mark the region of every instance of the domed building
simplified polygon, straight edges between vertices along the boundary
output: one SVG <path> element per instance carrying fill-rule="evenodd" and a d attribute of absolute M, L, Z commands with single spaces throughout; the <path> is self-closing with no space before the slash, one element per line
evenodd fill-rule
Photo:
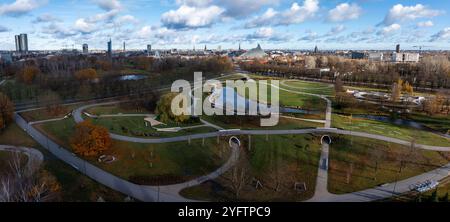
<path fill-rule="evenodd" d="M 257 46 L 257 47 L 250 50 L 240 56 L 240 58 L 245 59 L 258 59 L 263 58 L 268 56 L 262 49 L 259 43 Z"/>

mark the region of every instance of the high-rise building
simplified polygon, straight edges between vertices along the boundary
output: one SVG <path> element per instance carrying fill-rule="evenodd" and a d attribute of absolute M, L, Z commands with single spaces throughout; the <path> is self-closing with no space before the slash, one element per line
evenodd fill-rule
<path fill-rule="evenodd" d="M 18 35 L 15 35 L 15 39 L 16 51 L 21 53 L 26 52 L 24 53 L 28 52 L 28 41 L 27 34 L 22 34 Z"/>
<path fill-rule="evenodd" d="M 22 51 L 26 53 L 27 51 L 28 53 L 28 41 L 27 34 L 20 34 L 20 38 L 22 49 Z"/>
<path fill-rule="evenodd" d="M 83 52 L 83 54 L 88 54 L 89 53 L 88 44 L 83 44 L 82 48 Z"/>
<path fill-rule="evenodd" d="M 147 47 L 147 52 L 151 52 L 152 48 L 151 44 L 148 44 Z"/>
<path fill-rule="evenodd" d="M 318 48 L 319 47 L 315 46 L 314 51 L 315 54 L 319 53 L 318 52 Z"/>
<path fill-rule="evenodd" d="M 126 42 L 123 42 L 123 52 L 127 51 L 126 50 Z"/>
<path fill-rule="evenodd" d="M 112 40 L 110 39 L 107 44 L 107 49 L 108 51 L 107 50 L 108 56 L 112 56 Z"/>
<path fill-rule="evenodd" d="M 397 44 L 396 47 L 396 53 L 400 53 L 400 44 Z"/>

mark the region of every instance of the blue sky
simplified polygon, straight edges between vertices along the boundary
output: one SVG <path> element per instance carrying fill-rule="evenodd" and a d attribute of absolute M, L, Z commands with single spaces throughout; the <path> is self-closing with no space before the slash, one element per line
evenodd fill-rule
<path fill-rule="evenodd" d="M 30 50 L 41 49 L 81 48 L 82 43 L 88 43 L 91 49 L 105 49 L 107 40 L 112 37 L 114 49 L 120 49 L 125 40 L 128 49 L 144 49 L 147 44 L 152 44 L 154 48 L 168 49 L 173 48 L 203 48 L 205 44 L 209 48 L 237 48 L 239 43 L 245 48 L 253 48 L 258 42 L 266 49 L 310 49 L 317 45 L 321 49 L 392 49 L 398 43 L 402 44 L 402 48 L 411 49 L 415 46 L 426 46 L 426 49 L 443 49 L 450 50 L 450 1 L 446 0 L 327 0 L 152 0 L 0 0 L 0 50 L 14 50 L 14 34 L 28 33 Z"/>

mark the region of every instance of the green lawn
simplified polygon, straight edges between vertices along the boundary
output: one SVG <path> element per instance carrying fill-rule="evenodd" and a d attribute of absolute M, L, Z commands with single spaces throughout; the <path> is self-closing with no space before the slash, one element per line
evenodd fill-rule
<path fill-rule="evenodd" d="M 239 117 L 233 116 L 209 116 L 203 115 L 201 118 L 209 122 L 219 126 L 225 129 L 255 129 L 259 130 L 270 129 L 276 130 L 287 129 L 297 129 L 312 128 L 323 127 L 323 123 L 318 123 L 299 120 L 293 119 L 289 119 L 280 117 L 277 126 L 266 127 L 260 126 L 260 118 L 247 117 L 243 116 Z"/>
<path fill-rule="evenodd" d="M 415 113 L 408 115 L 407 118 L 420 123 L 430 128 L 443 133 L 447 133 L 450 129 L 450 116 L 440 115 L 434 115 L 432 116 L 424 114 L 416 113 Z"/>
<path fill-rule="evenodd" d="M 434 169 L 446 164 L 450 161 L 450 154 L 433 151 L 419 150 L 411 150 L 411 148 L 391 143 L 370 139 L 339 135 L 333 135 L 333 142 L 330 146 L 328 191 L 339 194 L 363 190 L 374 187 L 378 185 L 408 178 Z"/>
<path fill-rule="evenodd" d="M 35 121 L 46 120 L 51 119 L 64 117 L 66 115 L 74 109 L 81 105 L 63 105 L 64 111 L 59 114 L 55 115 L 51 114 L 53 113 L 48 112 L 46 108 L 39 109 L 30 111 L 22 112 L 20 114 L 26 121 L 30 122 Z"/>
<path fill-rule="evenodd" d="M 122 135 L 137 137 L 153 138 L 162 137 L 172 137 L 202 133 L 212 132 L 216 131 L 215 129 L 207 126 L 203 127 L 183 129 L 177 132 L 159 132 L 155 129 L 149 126 L 145 125 L 144 117 L 107 117 L 101 118 L 91 119 L 94 124 L 100 125 L 106 127 L 110 132 Z M 161 128 L 174 127 L 184 127 L 195 126 L 200 125 L 200 123 L 186 124 L 180 124 L 170 123 L 167 125 L 157 126 Z M 144 133 L 148 134 L 150 136 L 145 136 Z"/>
<path fill-rule="evenodd" d="M 111 148 L 105 153 L 116 156 L 118 160 L 110 164 L 101 164 L 94 158 L 86 158 L 92 163 L 116 175 L 134 182 L 144 184 L 167 184 L 184 181 L 205 174 L 212 171 L 223 163 L 229 155 L 229 149 L 223 146 L 228 143 L 222 141 L 218 146 L 215 138 L 213 139 L 206 139 L 204 145 L 202 140 L 192 140 L 190 145 L 188 142 L 182 142 L 162 144 L 143 144 L 118 141 L 114 140 Z M 46 123 L 38 125 L 39 130 L 47 133 L 52 138 L 64 147 L 70 149 L 70 137 L 73 133 L 75 124 L 71 118 L 66 120 Z"/>
<path fill-rule="evenodd" d="M 320 153 L 320 147 L 318 138 L 310 135 L 284 135 L 280 136 L 270 136 L 266 142 L 266 136 L 251 136 L 251 149 L 247 149 L 249 141 L 247 136 L 241 136 L 241 141 L 243 141 L 243 149 L 238 167 L 239 170 L 244 169 L 245 173 L 245 185 L 242 189 L 239 196 L 236 198 L 235 193 L 231 187 L 232 183 L 230 181 L 232 170 L 228 171 L 225 175 L 214 181 L 208 181 L 198 186 L 185 189 L 181 193 L 183 196 L 195 199 L 223 201 L 299 201 L 308 199 L 313 196 Z M 306 191 L 301 192 L 294 189 L 295 183 L 306 184 Z M 263 187 L 256 189 L 256 180 L 259 180 Z"/>
<path fill-rule="evenodd" d="M 302 92 L 315 94 L 332 96 L 333 94 L 334 96 L 334 88 L 332 85 L 330 88 L 329 84 L 314 82 L 303 81 L 297 80 L 299 81 L 286 81 L 285 84 L 292 87 L 287 87 L 283 85 L 280 85 L 284 88 L 291 89 L 289 90 L 297 89 L 301 91 Z"/>
<path fill-rule="evenodd" d="M 400 139 L 408 141 L 412 141 L 414 139 L 416 143 L 439 146 L 450 146 L 450 139 L 445 138 L 433 133 L 425 131 L 418 130 L 413 128 L 404 127 L 378 121 L 371 120 L 359 118 L 350 118 L 350 116 L 345 116 L 334 114 L 332 116 L 332 127 L 339 128 L 347 130 L 358 131 L 382 135 L 386 136 Z"/>
<path fill-rule="evenodd" d="M 100 115 L 117 114 L 121 114 L 119 113 L 126 114 L 145 114 L 149 113 L 149 111 L 143 108 L 139 109 L 128 108 L 119 104 L 114 104 L 110 105 L 105 105 L 92 107 L 85 110 L 87 112 L 94 115 Z"/>

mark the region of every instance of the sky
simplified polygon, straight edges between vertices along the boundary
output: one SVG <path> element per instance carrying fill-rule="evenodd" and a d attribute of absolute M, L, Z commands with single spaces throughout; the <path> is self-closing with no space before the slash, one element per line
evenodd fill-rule
<path fill-rule="evenodd" d="M 237 49 L 240 43 L 243 49 L 253 48 L 259 43 L 265 49 L 312 49 L 317 45 L 321 50 L 342 49 L 394 49 L 396 44 L 401 44 L 403 49 L 416 49 L 420 45 L 423 49 L 442 50 L 450 50 L 450 0 L 292 0 L 67 0 L 0 0 L 0 50 L 15 50 L 14 34 L 28 33 L 29 50 L 53 50 L 67 48 L 81 49 L 83 43 L 87 43 L 90 49 L 106 49 L 108 39 L 112 39 L 114 49 L 121 49 L 125 41 L 128 49 L 145 49 L 147 44 L 151 44 L 153 49 L 177 49 L 208 48 Z"/>

